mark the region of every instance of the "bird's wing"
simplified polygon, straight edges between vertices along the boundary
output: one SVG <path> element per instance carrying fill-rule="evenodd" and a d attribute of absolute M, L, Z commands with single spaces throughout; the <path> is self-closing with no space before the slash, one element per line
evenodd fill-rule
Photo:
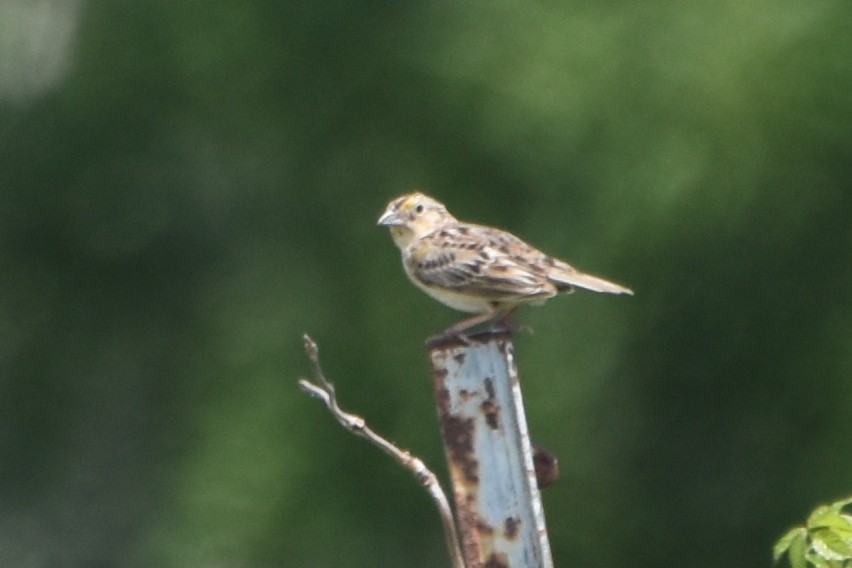
<path fill-rule="evenodd" d="M 412 275 L 426 285 L 478 296 L 490 301 L 523 302 L 552 297 L 558 292 L 556 286 L 548 280 L 546 268 L 527 261 L 533 256 L 542 254 L 511 235 L 500 230 L 474 225 L 458 224 L 443 228 L 421 238 L 412 243 L 408 260 L 408 268 Z"/>
<path fill-rule="evenodd" d="M 615 294 L 624 294 L 633 295 L 632 290 L 601 278 L 580 271 L 565 262 L 540 251 L 510 233 L 489 227 L 472 226 L 472 228 L 481 231 L 488 236 L 493 248 L 505 255 L 513 262 L 531 272 L 544 274 L 547 281 L 554 286 L 559 293 L 570 293 L 576 287 L 596 292 Z"/>

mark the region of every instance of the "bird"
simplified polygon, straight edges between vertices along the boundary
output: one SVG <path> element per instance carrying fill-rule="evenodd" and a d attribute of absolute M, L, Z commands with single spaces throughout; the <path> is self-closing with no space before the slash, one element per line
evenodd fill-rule
<path fill-rule="evenodd" d="M 475 314 L 447 328 L 441 335 L 465 338 L 463 331 L 492 320 L 504 325 L 516 309 L 524 304 L 539 305 L 556 295 L 572 293 L 576 287 L 601 293 L 634 295 L 631 289 L 580 271 L 563 261 L 540 251 L 509 232 L 497 228 L 459 221 L 440 202 L 418 191 L 392 199 L 376 223 L 389 228 L 392 239 L 401 252 L 404 270 L 411 282 L 434 299 L 455 310 Z"/>

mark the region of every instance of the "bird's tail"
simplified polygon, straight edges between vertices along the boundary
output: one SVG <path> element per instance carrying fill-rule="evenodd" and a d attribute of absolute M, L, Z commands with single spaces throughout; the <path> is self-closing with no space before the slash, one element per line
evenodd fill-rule
<path fill-rule="evenodd" d="M 577 287 L 596 292 L 615 294 L 622 294 L 633 295 L 633 291 L 625 287 L 595 276 L 583 273 L 566 265 L 556 270 L 551 271 L 548 275 L 548 279 L 555 285 L 560 292 L 569 292 L 573 287 Z"/>

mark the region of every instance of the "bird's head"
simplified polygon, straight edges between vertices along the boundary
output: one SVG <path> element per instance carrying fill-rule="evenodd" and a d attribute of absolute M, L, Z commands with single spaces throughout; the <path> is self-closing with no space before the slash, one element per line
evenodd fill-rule
<path fill-rule="evenodd" d="M 378 220 L 378 225 L 388 226 L 394 241 L 399 248 L 404 248 L 413 240 L 426 235 L 449 223 L 455 223 L 456 219 L 449 213 L 443 204 L 421 193 L 417 192 L 402 196 L 392 200 Z"/>

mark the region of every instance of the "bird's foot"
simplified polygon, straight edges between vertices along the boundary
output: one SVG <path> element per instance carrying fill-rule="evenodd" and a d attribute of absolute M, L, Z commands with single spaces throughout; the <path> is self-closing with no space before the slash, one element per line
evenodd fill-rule
<path fill-rule="evenodd" d="M 478 325 L 491 320 L 499 314 L 496 312 L 484 312 L 461 321 L 451 326 L 439 334 L 431 337 L 427 341 L 427 345 L 432 345 L 437 342 L 443 342 L 456 340 L 468 346 L 474 343 L 471 339 L 465 332 L 470 329 Z"/>

